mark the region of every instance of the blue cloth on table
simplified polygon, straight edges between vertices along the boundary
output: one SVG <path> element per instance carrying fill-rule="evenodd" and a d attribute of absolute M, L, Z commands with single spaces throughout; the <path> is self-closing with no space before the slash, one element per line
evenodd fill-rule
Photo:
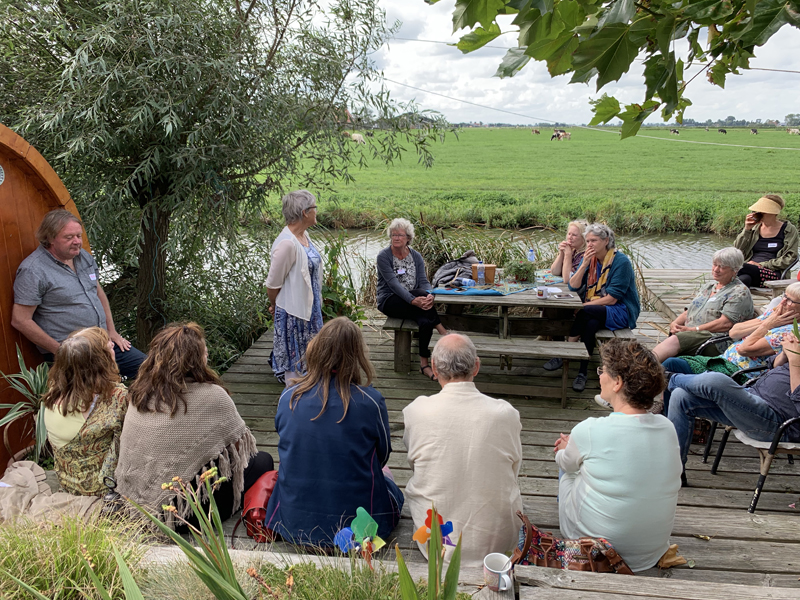
<path fill-rule="evenodd" d="M 305 249 L 309 264 L 309 272 L 312 286 L 313 300 L 311 318 L 307 321 L 289 314 L 282 308 L 276 306 L 274 316 L 274 344 L 271 359 L 271 367 L 274 373 L 296 372 L 301 373 L 305 371 L 305 353 L 308 344 L 323 326 L 321 307 L 321 288 L 317 272 L 321 267 L 321 256 L 311 243 Z"/>
<path fill-rule="evenodd" d="M 286 389 L 279 400 L 275 420 L 276 431 L 279 435 L 278 453 L 280 461 L 277 484 L 268 504 L 265 524 L 284 538 L 298 544 L 331 547 L 337 532 L 350 524 L 360 505 L 378 522 L 378 536 L 387 538 L 399 520 L 404 498 L 396 484 L 384 475 L 382 468 L 388 461 L 392 450 L 388 414 L 383 396 L 372 387 L 351 385 L 349 406 L 345 418 L 343 403 L 331 378 L 327 406 L 321 416 L 322 401 L 319 385 L 300 396 L 292 409 L 289 405 L 293 387 Z"/>

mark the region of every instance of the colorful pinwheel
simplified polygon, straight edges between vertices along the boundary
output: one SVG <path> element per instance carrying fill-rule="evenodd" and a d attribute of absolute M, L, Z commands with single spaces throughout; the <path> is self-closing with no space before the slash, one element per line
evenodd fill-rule
<path fill-rule="evenodd" d="M 432 510 L 428 508 L 427 517 L 425 521 L 425 525 L 419 528 L 414 534 L 412 539 L 422 544 L 426 544 L 430 538 L 432 517 Z M 444 523 L 441 515 L 437 513 L 437 518 L 441 532 L 443 544 L 446 545 L 454 546 L 448 535 L 453 532 L 453 525 L 451 521 Z"/>
<path fill-rule="evenodd" d="M 372 570 L 371 558 L 373 553 L 385 545 L 385 541 L 377 536 L 378 524 L 363 507 L 358 507 L 354 518 L 349 527 L 345 527 L 336 534 L 334 538 L 335 543 L 344 554 L 353 550 L 360 553 Z"/>

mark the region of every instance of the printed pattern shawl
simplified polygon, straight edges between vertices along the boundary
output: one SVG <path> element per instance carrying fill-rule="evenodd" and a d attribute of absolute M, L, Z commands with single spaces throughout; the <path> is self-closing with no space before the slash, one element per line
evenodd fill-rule
<path fill-rule="evenodd" d="M 596 257 L 592 257 L 589 267 L 587 282 L 586 301 L 589 301 L 596 297 L 602 297 L 606 295 L 605 291 L 608 281 L 610 270 L 616 253 L 616 249 L 609 249 L 603 261 L 600 276 L 597 276 L 597 267 L 598 261 Z"/>
<path fill-rule="evenodd" d="M 190 507 L 171 490 L 162 490 L 161 485 L 178 476 L 200 489 L 199 474 L 207 468 L 217 465 L 221 476 L 229 478 L 233 482 L 234 511 L 239 507 L 244 485 L 243 472 L 251 457 L 257 452 L 255 439 L 237 411 L 233 401 L 223 388 L 213 384 L 190 382 L 184 395 L 187 405 L 186 413 L 180 407 L 173 418 L 167 413 L 140 413 L 132 404 L 128 409 L 122 433 L 120 457 L 116 472 L 117 491 L 125 497 L 136 502 L 162 518 L 169 527 L 174 528 L 176 523 L 172 512 L 163 512 L 162 505 L 174 505 L 181 516 L 188 516 Z M 137 514 L 135 507 L 130 507 L 131 514 Z"/>
<path fill-rule="evenodd" d="M 127 407 L 127 389 L 120 384 L 115 387 L 110 397 L 98 399 L 93 410 L 75 437 L 61 448 L 54 449 L 55 468 L 62 488 L 67 492 L 74 495 L 101 496 L 109 491 L 103 481 L 105 476 L 113 477 L 117 464 L 120 441 L 120 436 Z"/>

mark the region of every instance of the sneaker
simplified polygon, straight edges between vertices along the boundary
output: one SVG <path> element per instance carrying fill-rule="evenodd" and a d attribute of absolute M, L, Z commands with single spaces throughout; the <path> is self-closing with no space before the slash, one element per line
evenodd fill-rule
<path fill-rule="evenodd" d="M 594 401 L 600 406 L 609 410 L 612 410 L 612 406 L 606 401 L 605 401 L 599 394 L 594 396 Z"/>
<path fill-rule="evenodd" d="M 544 369 L 548 371 L 554 371 L 563 367 L 563 360 L 560 358 L 552 358 L 546 362 L 543 366 Z"/>
<path fill-rule="evenodd" d="M 686 476 L 685 471 L 681 473 L 681 487 L 690 487 Z"/>
<path fill-rule="evenodd" d="M 574 380 L 572 385 L 572 389 L 577 392 L 581 392 L 585 390 L 587 379 L 587 374 L 579 373 Z"/>

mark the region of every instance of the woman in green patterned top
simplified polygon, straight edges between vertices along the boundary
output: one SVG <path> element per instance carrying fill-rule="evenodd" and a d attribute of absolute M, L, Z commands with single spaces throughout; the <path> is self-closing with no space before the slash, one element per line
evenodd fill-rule
<path fill-rule="evenodd" d="M 113 477 L 117 462 L 122 425 L 127 406 L 127 391 L 120 383 L 119 371 L 114 359 L 113 347 L 104 328 L 92 327 L 72 333 L 59 347 L 48 376 L 48 389 L 43 398 L 45 409 L 44 418 L 49 440 L 54 452 L 56 470 L 61 486 L 66 492 L 77 495 L 102 495 L 108 491 L 103 477 Z"/>
<path fill-rule="evenodd" d="M 734 247 L 727 247 L 717 251 L 713 256 L 711 273 L 714 281 L 704 284 L 688 308 L 670 324 L 670 336 L 655 347 L 653 351 L 660 362 L 679 355 L 694 355 L 701 345 L 715 334 L 728 332 L 734 324 L 753 318 L 754 309 L 750 290 L 740 281 L 736 274 L 742 266 L 744 259 L 742 252 Z M 720 353 L 713 344 L 708 347 L 708 356 L 716 356 Z"/>

